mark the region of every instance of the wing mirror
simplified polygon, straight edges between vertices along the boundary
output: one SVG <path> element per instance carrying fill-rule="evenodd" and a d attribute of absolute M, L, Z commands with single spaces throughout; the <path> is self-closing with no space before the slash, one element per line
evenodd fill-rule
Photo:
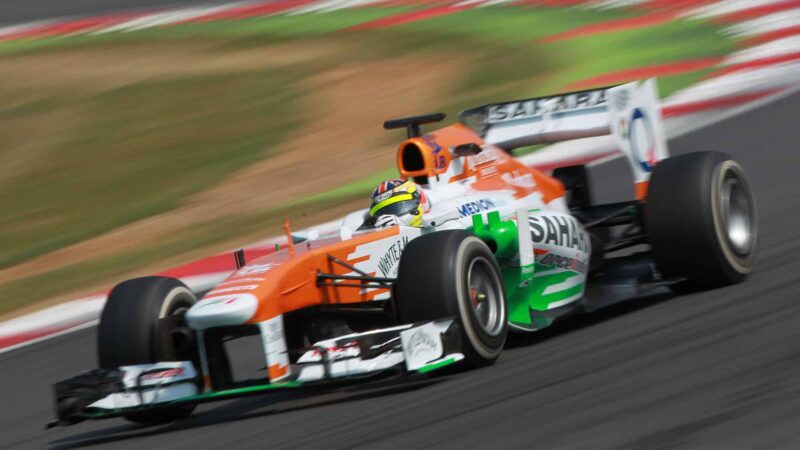
<path fill-rule="evenodd" d="M 458 211 L 454 208 L 445 208 L 441 213 L 424 218 L 423 228 L 434 228 L 439 227 L 446 223 L 451 221 L 460 219 L 461 217 Z"/>
<path fill-rule="evenodd" d="M 468 143 L 466 144 L 462 144 L 452 148 L 451 152 L 453 156 L 460 157 L 473 156 L 478 154 L 483 150 L 480 146 L 474 143 Z"/>

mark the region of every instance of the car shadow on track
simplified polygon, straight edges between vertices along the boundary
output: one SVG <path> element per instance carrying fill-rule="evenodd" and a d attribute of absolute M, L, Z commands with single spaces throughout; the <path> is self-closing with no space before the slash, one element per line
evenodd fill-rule
<path fill-rule="evenodd" d="M 401 379 L 395 378 L 370 382 L 364 384 L 336 389 L 321 387 L 284 392 L 273 393 L 268 396 L 258 396 L 229 401 L 209 410 L 198 413 L 184 420 L 164 426 L 148 426 L 129 423 L 108 428 L 74 435 L 49 442 L 53 449 L 69 449 L 89 447 L 100 445 L 109 446 L 115 442 L 176 432 L 246 419 L 261 417 L 298 410 L 389 395 L 411 391 L 447 380 L 445 371 L 444 376 L 433 376 L 411 379 Z"/>
<path fill-rule="evenodd" d="M 165 426 L 145 426 L 128 423 L 108 428 L 77 434 L 50 442 L 54 449 L 72 449 L 102 445 L 107 446 L 114 443 L 132 439 L 154 436 L 253 418 L 317 407 L 412 391 L 445 381 L 458 374 L 459 370 L 455 367 L 424 378 L 393 378 L 352 385 L 332 390 L 324 386 L 294 391 L 277 392 L 267 395 L 244 398 L 223 403 L 213 408 L 194 415 L 187 419 Z M 671 299 L 674 294 L 660 294 L 634 301 L 620 304 L 589 314 L 577 315 L 536 333 L 510 333 L 506 346 L 507 350 L 534 345 L 562 335 L 590 327 Z"/>

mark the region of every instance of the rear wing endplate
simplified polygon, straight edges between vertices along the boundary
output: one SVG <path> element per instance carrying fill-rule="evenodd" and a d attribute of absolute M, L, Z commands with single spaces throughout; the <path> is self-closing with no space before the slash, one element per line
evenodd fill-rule
<path fill-rule="evenodd" d="M 611 135 L 617 148 L 629 161 L 637 186 L 645 185 L 655 164 L 669 155 L 662 123 L 655 79 L 648 80 L 611 87 L 487 105 L 461 112 L 459 116 L 460 122 L 478 132 L 486 142 L 509 151 L 522 147 L 606 135 Z"/>

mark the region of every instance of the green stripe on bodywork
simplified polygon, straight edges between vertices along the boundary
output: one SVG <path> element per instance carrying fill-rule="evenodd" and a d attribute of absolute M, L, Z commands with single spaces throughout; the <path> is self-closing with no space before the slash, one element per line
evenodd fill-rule
<path fill-rule="evenodd" d="M 434 363 L 426 365 L 416 370 L 420 373 L 427 373 L 450 365 L 458 361 L 453 357 L 451 357 L 444 360 Z"/>
<path fill-rule="evenodd" d="M 177 403 L 202 401 L 222 397 L 247 394 L 283 388 L 294 388 L 303 385 L 303 383 L 298 381 L 289 381 L 270 384 L 253 386 L 217 391 L 207 392 L 179 399 L 174 402 Z"/>
<path fill-rule="evenodd" d="M 528 328 L 532 325 L 531 310 L 546 311 L 550 305 L 581 293 L 584 288 L 584 282 L 565 289 L 545 295 L 544 291 L 549 287 L 563 282 L 575 276 L 581 276 L 580 272 L 567 270 L 533 278 L 527 286 L 520 287 L 521 278 L 519 268 L 505 265 L 502 269 L 507 295 L 509 321 L 514 324 Z M 544 265 L 537 263 L 535 265 L 534 274 L 555 269 L 552 265 Z"/>
<path fill-rule="evenodd" d="M 495 256 L 501 268 L 508 306 L 509 321 L 513 324 L 527 329 L 538 329 L 539 325 L 533 323 L 531 311 L 547 311 L 552 304 L 580 294 L 584 290 L 585 281 L 574 286 L 548 294 L 543 294 L 547 288 L 564 282 L 575 276 L 584 276 L 577 270 L 564 270 L 536 277 L 535 274 L 557 269 L 554 265 L 534 264 L 534 277 L 525 284 L 522 280 L 526 280 L 531 276 L 519 266 L 519 249 L 517 227 L 515 220 L 502 220 L 498 211 L 487 213 L 486 222 L 481 214 L 472 215 L 472 227 L 467 228 L 481 239 L 492 244 Z M 528 212 L 539 211 L 534 209 Z"/>

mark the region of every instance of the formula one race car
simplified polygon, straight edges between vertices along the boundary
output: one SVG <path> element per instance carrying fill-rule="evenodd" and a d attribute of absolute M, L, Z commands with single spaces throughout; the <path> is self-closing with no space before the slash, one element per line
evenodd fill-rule
<path fill-rule="evenodd" d="M 120 416 L 136 422 L 164 423 L 188 416 L 197 404 L 237 396 L 390 374 L 419 375 L 453 364 L 472 368 L 492 364 L 502 352 L 509 331 L 530 332 L 542 329 L 563 318 L 654 293 L 716 287 L 741 282 L 753 267 L 756 242 L 756 214 L 753 194 L 741 165 L 723 153 L 699 152 L 668 158 L 654 80 L 608 88 L 488 105 L 460 113 L 460 123 L 423 134 L 420 126 L 444 120 L 444 113 L 387 121 L 384 128 L 406 128 L 408 136 L 397 149 L 399 177 L 422 191 L 403 199 L 425 197 L 429 207 L 412 227 L 402 223 L 376 226 L 371 209 L 348 215 L 337 232 L 293 240 L 274 253 L 246 262 L 241 251 L 234 254 L 235 272 L 199 299 L 178 279 L 159 277 L 136 278 L 119 284 L 110 293 L 98 327 L 98 368 L 54 385 L 58 420 L 51 425 L 66 425 L 89 419 Z M 636 200 L 612 204 L 593 204 L 585 166 L 559 167 L 549 176 L 520 162 L 511 152 L 524 146 L 610 134 L 634 174 Z M 234 380 L 224 343 L 248 335 L 260 335 L 264 351 L 251 356 L 263 366 L 255 380 Z M 393 205 L 392 191 L 377 194 L 374 201 Z"/>

